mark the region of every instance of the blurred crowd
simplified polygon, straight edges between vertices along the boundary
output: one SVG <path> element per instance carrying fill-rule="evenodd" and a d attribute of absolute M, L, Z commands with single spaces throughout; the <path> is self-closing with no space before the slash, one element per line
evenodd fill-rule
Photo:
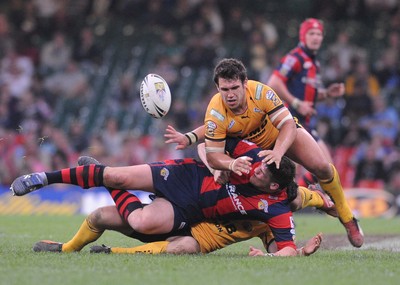
<path fill-rule="evenodd" d="M 326 27 L 325 41 L 319 57 L 322 64 L 322 78 L 325 83 L 344 82 L 346 87 L 345 97 L 337 99 L 331 98 L 317 105 L 318 116 L 312 122 L 329 146 L 345 187 L 383 188 L 395 194 L 400 195 L 400 140 L 399 131 L 400 91 L 400 6 L 397 0 L 377 0 L 323 1 L 300 1 L 296 4 L 279 1 L 248 1 L 206 0 L 12 0 L 0 5 L 0 184 L 9 185 L 16 176 L 30 172 L 56 169 L 73 166 L 80 155 L 93 155 L 105 164 L 123 165 L 147 162 L 161 159 L 195 155 L 195 148 L 177 152 L 172 145 L 165 145 L 163 134 L 167 123 L 184 132 L 201 125 L 209 98 L 216 92 L 212 80 L 212 67 L 222 56 L 237 56 L 246 64 L 250 78 L 265 82 L 282 56 L 297 44 L 298 24 L 308 16 L 322 18 Z M 115 44 L 104 37 L 105 28 L 116 34 L 118 28 L 128 35 L 140 32 L 154 36 L 152 54 L 144 70 L 133 75 L 132 69 L 122 70 L 114 80 L 104 102 L 104 118 L 98 128 L 88 129 L 88 115 L 96 105 L 97 91 L 107 84 L 101 80 L 111 68 L 109 47 Z M 169 84 L 174 97 L 170 113 L 161 120 L 152 119 L 149 131 L 143 131 L 143 111 L 137 94 L 142 75 L 150 72 L 161 74 Z M 182 78 L 195 71 L 198 76 L 195 87 L 185 89 Z M 124 127 L 117 115 L 128 113 L 135 126 Z M 144 52 L 132 48 L 131 55 Z M 117 21 L 124 24 L 112 26 Z M 185 96 L 190 91 L 193 97 Z"/>

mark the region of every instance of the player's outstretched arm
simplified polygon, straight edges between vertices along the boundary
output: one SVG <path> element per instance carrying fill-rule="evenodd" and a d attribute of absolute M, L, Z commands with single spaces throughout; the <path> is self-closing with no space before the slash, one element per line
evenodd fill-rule
<path fill-rule="evenodd" d="M 169 143 L 167 144 L 173 143 L 177 144 L 176 149 L 178 150 L 182 150 L 191 145 L 199 141 L 203 141 L 204 139 L 204 135 L 205 129 L 204 125 L 201 126 L 197 128 L 190 132 L 184 134 L 180 132 L 178 132 L 175 128 L 170 125 L 168 125 L 166 129 L 166 134 L 165 132 L 164 136 L 166 139 L 165 143 Z"/>

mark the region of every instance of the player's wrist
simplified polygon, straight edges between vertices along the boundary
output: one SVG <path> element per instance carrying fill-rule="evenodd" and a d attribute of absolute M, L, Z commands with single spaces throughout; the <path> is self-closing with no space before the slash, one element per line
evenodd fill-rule
<path fill-rule="evenodd" d="M 294 98 L 291 103 L 291 107 L 296 110 L 299 108 L 301 102 L 298 98 Z"/>
<path fill-rule="evenodd" d="M 189 132 L 184 134 L 187 139 L 188 139 L 189 143 L 189 145 L 191 145 L 197 142 L 198 140 L 198 136 L 192 131 L 193 132 Z"/>

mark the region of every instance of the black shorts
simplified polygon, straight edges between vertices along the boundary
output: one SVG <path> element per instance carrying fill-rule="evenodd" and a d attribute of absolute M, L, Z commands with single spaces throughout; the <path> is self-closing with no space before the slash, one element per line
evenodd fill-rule
<path fill-rule="evenodd" d="M 170 201 L 174 209 L 174 226 L 173 230 L 187 229 L 191 225 L 205 219 L 199 202 L 200 198 L 200 191 L 203 180 L 206 176 L 213 176 L 202 162 L 197 161 L 194 159 L 177 159 L 175 160 L 168 160 L 149 164 L 152 172 L 154 188 L 155 188 L 157 197 L 163 197 Z"/>

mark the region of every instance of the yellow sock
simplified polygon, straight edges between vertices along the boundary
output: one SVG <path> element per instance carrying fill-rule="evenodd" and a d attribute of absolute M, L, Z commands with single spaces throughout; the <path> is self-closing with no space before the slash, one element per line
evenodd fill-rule
<path fill-rule="evenodd" d="M 93 227 L 88 220 L 89 219 L 85 219 L 82 224 L 78 231 L 73 238 L 69 241 L 63 244 L 62 249 L 63 252 L 70 252 L 79 251 L 86 245 L 96 240 L 102 235 L 103 231 L 98 230 Z"/>
<path fill-rule="evenodd" d="M 319 183 L 321 187 L 325 192 L 329 194 L 335 204 L 340 220 L 344 223 L 351 221 L 353 218 L 353 214 L 346 200 L 340 180 L 339 176 L 335 167 L 331 164 L 332 169 L 334 174 L 333 178 L 329 180 L 320 180 Z"/>
<path fill-rule="evenodd" d="M 315 193 L 311 190 L 305 187 L 301 186 L 299 186 L 299 192 L 301 196 L 302 200 L 302 209 L 303 209 L 307 207 L 315 207 L 319 208 L 323 206 L 323 200 L 320 195 L 319 195 Z"/>
<path fill-rule="evenodd" d="M 124 248 L 112 247 L 111 250 L 112 253 L 124 253 L 135 254 L 139 253 L 146 254 L 156 254 L 165 253 L 167 248 L 167 245 L 170 243 L 167 241 L 159 241 L 161 242 L 156 242 L 148 243 L 143 245 L 130 248 Z"/>

